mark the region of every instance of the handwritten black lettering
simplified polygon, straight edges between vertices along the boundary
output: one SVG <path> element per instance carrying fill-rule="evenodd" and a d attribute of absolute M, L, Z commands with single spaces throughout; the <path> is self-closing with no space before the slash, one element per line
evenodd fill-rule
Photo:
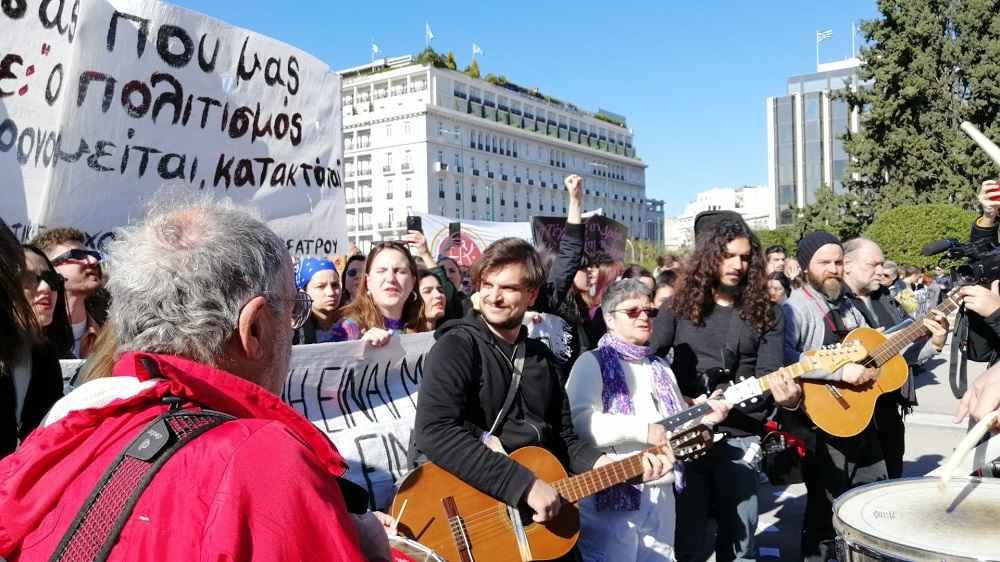
<path fill-rule="evenodd" d="M 192 60 L 195 50 L 194 43 L 190 35 L 183 29 L 174 25 L 165 24 L 160 26 L 157 32 L 156 50 L 158 54 L 163 61 L 170 66 L 176 68 L 183 68 Z M 170 49 L 172 40 L 176 40 L 180 45 L 183 50 L 179 53 L 175 53 Z"/>
<path fill-rule="evenodd" d="M 146 18 L 124 13 L 119 11 L 115 11 L 110 21 L 106 44 L 108 52 L 113 52 L 115 48 L 116 44 L 118 21 L 122 19 L 135 23 L 138 27 L 136 48 L 137 58 L 141 58 L 143 54 L 148 36 L 150 20 Z M 122 26 L 126 29 L 130 29 L 130 26 Z"/>
<path fill-rule="evenodd" d="M 46 84 L 45 97 L 47 103 L 50 107 L 53 106 L 58 99 L 60 95 L 63 83 L 64 75 L 63 66 L 61 62 L 54 66 L 50 73 Z M 58 82 L 54 87 L 53 82 L 57 75 L 58 77 Z"/>
<path fill-rule="evenodd" d="M 70 19 L 69 23 L 64 22 L 65 0 L 42 0 L 39 6 L 38 16 L 40 21 L 45 29 L 49 29 L 56 28 L 60 35 L 67 35 L 69 42 L 72 43 L 75 36 L 75 31 L 78 17 L 79 5 L 79 0 L 75 1 L 71 11 Z M 55 3 L 55 14 L 51 12 Z"/>
<path fill-rule="evenodd" d="M 104 92 L 102 100 L 102 112 L 107 113 L 110 108 L 116 82 L 115 78 L 106 74 L 94 71 L 83 71 L 80 76 L 78 85 L 77 104 L 78 109 L 83 104 L 90 84 L 94 82 L 104 82 Z"/>
<path fill-rule="evenodd" d="M 27 5 L 25 0 L 2 0 L 0 3 L 0 8 L 7 17 L 11 19 L 16 20 L 23 18 L 27 9 Z"/>
<path fill-rule="evenodd" d="M 18 81 L 20 77 L 14 73 L 13 65 L 23 66 L 23 58 L 19 55 L 11 53 L 6 55 L 3 59 L 0 59 L 0 99 L 14 95 L 17 88 L 16 84 L 11 91 L 5 90 L 2 84 L 5 80 Z"/>

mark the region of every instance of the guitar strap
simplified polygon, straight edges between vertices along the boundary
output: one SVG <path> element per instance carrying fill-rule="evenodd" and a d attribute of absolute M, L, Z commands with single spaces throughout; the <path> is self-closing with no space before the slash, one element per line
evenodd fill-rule
<path fill-rule="evenodd" d="M 512 376 L 509 388 L 503 404 L 498 414 L 487 435 L 483 435 L 483 439 L 487 439 L 489 435 L 493 435 L 500 423 L 507 414 L 519 388 L 525 359 L 525 343 L 523 342 L 516 345 L 514 357 L 512 364 Z"/>

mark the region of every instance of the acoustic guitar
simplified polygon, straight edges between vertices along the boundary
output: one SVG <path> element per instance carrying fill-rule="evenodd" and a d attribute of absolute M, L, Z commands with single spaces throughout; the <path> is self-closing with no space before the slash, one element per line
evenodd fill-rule
<path fill-rule="evenodd" d="M 856 328 L 846 336 L 845 341 L 856 342 L 865 349 L 871 350 L 869 356 L 856 362 L 876 371 L 873 380 L 862 385 L 853 385 L 840 381 L 835 382 L 818 380 L 803 379 L 804 409 L 814 424 L 825 432 L 838 437 L 851 437 L 863 431 L 871 421 L 877 398 L 883 394 L 899 389 L 904 383 L 908 374 L 908 367 L 900 352 L 907 346 L 920 339 L 928 336 L 930 332 L 923 324 L 924 319 L 933 317 L 933 311 L 914 323 L 887 337 L 873 328 Z M 957 309 L 960 304 L 949 297 L 934 309 L 948 315 Z M 805 352 L 809 355 L 815 352 Z"/>
<path fill-rule="evenodd" d="M 551 485 L 562 496 L 563 504 L 557 517 L 543 524 L 532 521 L 533 511 L 522 501 L 518 507 L 512 507 L 478 491 L 436 465 L 428 463 L 409 473 L 403 480 L 393 501 L 391 514 L 399 520 L 397 528 L 400 534 L 429 548 L 449 562 L 473 562 L 478 558 L 482 561 L 549 560 L 564 555 L 575 545 L 579 529 L 579 514 L 576 502 L 583 498 L 643 475 L 642 454 L 637 454 L 569 478 L 558 459 L 546 450 L 536 447 L 526 447 L 511 453 L 510 458 L 532 470 L 537 477 Z M 670 436 L 670 446 L 677 459 L 692 458 L 702 454 L 713 442 L 712 431 L 700 425 Z M 406 508 L 400 520 L 400 511 L 405 502 Z"/>

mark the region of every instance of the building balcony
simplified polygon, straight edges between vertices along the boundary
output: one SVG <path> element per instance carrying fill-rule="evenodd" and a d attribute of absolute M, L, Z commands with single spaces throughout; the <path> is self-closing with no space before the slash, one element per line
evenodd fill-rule
<path fill-rule="evenodd" d="M 348 204 L 353 204 L 356 202 L 356 198 L 354 197 L 348 197 L 345 199 L 345 203 Z"/>
<path fill-rule="evenodd" d="M 355 176 L 355 172 L 353 170 L 349 170 L 345 172 L 345 177 L 350 178 Z"/>
<path fill-rule="evenodd" d="M 386 199 L 388 200 L 392 200 L 394 196 L 393 193 L 390 192 L 386 194 Z"/>
<path fill-rule="evenodd" d="M 436 172 L 446 172 L 448 169 L 448 164 L 446 163 L 440 162 L 436 162 L 434 168 Z"/>
<path fill-rule="evenodd" d="M 465 93 L 457 91 L 454 92 L 454 97 L 456 97 L 462 99 L 467 99 L 467 97 Z"/>
<path fill-rule="evenodd" d="M 355 225 L 348 225 L 347 228 L 347 232 L 355 232 L 357 228 Z"/>
<path fill-rule="evenodd" d="M 485 105 L 486 107 L 495 108 L 496 106 L 496 104 L 494 102 L 490 101 L 486 101 L 482 104 Z"/>
<path fill-rule="evenodd" d="M 521 178 L 516 176 L 515 177 L 514 182 L 517 183 L 521 183 Z"/>
<path fill-rule="evenodd" d="M 472 175 L 475 176 L 479 176 L 480 174 L 479 170 L 475 169 L 472 170 Z"/>
<path fill-rule="evenodd" d="M 543 188 L 547 187 L 547 183 L 545 181 L 541 181 L 540 184 L 541 187 Z"/>
<path fill-rule="evenodd" d="M 474 192 L 471 196 L 471 202 L 476 203 L 477 201 L 477 197 L 475 193 Z"/>
<path fill-rule="evenodd" d="M 404 192 L 404 197 L 408 198 L 411 197 L 412 197 L 412 191 L 408 190 Z"/>
<path fill-rule="evenodd" d="M 359 202 L 362 203 L 368 203 L 372 202 L 372 196 L 368 195 L 364 196 L 359 197 Z"/>
<path fill-rule="evenodd" d="M 508 181 L 508 176 L 504 174 L 502 174 L 501 177 L 501 181 Z"/>
<path fill-rule="evenodd" d="M 364 224 L 360 225 L 359 230 L 362 231 L 370 231 L 372 230 L 372 226 L 369 222 L 368 224 Z"/>
<path fill-rule="evenodd" d="M 401 170 L 404 172 L 412 171 L 412 167 L 411 163 L 404 163 L 402 164 L 401 165 Z"/>
<path fill-rule="evenodd" d="M 378 225 L 378 229 L 381 230 L 392 229 L 393 227 L 392 222 L 379 222 Z"/>
<path fill-rule="evenodd" d="M 406 226 L 406 222 L 404 221 L 396 221 L 395 225 L 396 225 L 397 228 L 405 228 Z"/>
<path fill-rule="evenodd" d="M 514 208 L 518 208 L 519 206 L 519 202 L 516 200 L 514 200 L 513 205 Z"/>
<path fill-rule="evenodd" d="M 490 179 L 494 179 L 495 175 L 494 172 L 487 172 L 487 177 Z"/>
<path fill-rule="evenodd" d="M 358 171 L 358 176 L 366 176 L 371 175 L 371 170 L 368 168 L 364 169 L 362 169 Z"/>
<path fill-rule="evenodd" d="M 534 180 L 529 178 L 527 181 L 527 182 L 529 186 L 533 186 L 534 184 Z"/>
<path fill-rule="evenodd" d="M 392 166 L 390 165 L 384 165 L 382 168 L 383 173 L 385 173 L 387 174 L 392 172 Z"/>
<path fill-rule="evenodd" d="M 464 172 L 464 170 L 463 166 L 456 166 L 456 167 L 455 171 L 460 174 Z"/>
<path fill-rule="evenodd" d="M 455 195 L 455 200 L 457 201 L 461 201 L 462 199 L 461 194 L 460 192 L 456 192 Z"/>
<path fill-rule="evenodd" d="M 369 141 L 365 142 L 361 142 L 357 143 L 357 148 L 360 149 L 369 148 L 371 147 L 371 143 L 372 142 Z"/>

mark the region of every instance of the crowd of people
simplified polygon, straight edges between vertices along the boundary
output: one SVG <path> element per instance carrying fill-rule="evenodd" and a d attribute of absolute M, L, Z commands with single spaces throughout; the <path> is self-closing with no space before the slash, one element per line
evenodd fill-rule
<path fill-rule="evenodd" d="M 660 256 L 655 271 L 584 251 L 583 180 L 574 174 L 564 181 L 569 195 L 565 230 L 556 252 L 540 252 L 523 239 L 496 240 L 470 267 L 430 251 L 423 233 L 414 229 L 398 240 L 374 243 L 367 255 L 292 258 L 258 213 L 226 200 L 200 198 L 154 203 L 141 223 L 122 229 L 104 253 L 87 248 L 84 233 L 72 228 L 50 228 L 22 247 L 4 223 L 0 228 L 0 493 L 0 557 L 10 560 L 50 559 L 54 554 L 111 552 L 111 559 L 156 559 L 169 543 L 171 559 L 390 560 L 388 537 L 398 532 L 394 518 L 368 509 L 367 493 L 343 477 L 347 467 L 334 442 L 279 398 L 294 346 L 359 340 L 378 347 L 403 334 L 435 332 L 420 387 L 410 458 L 411 468 L 431 461 L 477 490 L 510 505 L 526 504 L 539 524 L 551 520 L 565 507 L 556 489 L 506 454 L 531 445 L 551 451 L 571 473 L 580 474 L 635 454 L 642 455 L 642 476 L 579 501 L 581 538 L 564 560 L 700 560 L 710 517 L 716 519 L 715 560 L 755 560 L 761 437 L 770 421 L 805 444 L 802 471 L 807 493 L 800 548 L 803 560 L 830 560 L 834 555 L 833 500 L 855 486 L 902 476 L 906 412 L 915 402 L 912 370 L 943 350 L 951 325 L 935 305 L 946 297 L 963 301 L 965 312 L 957 321 L 972 361 L 1000 360 L 1000 295 L 996 283 L 951 290 L 951 278 L 888 262 L 876 242 L 861 238 L 843 241 L 822 230 L 804 235 L 793 252 L 779 245 L 765 248 L 737 212 L 709 211 L 696 217 L 694 250 L 689 257 Z M 905 385 L 878 398 L 870 424 L 850 438 L 832 435 L 817 426 L 803 407 L 803 385 L 822 380 L 864 389 L 878 376 L 872 367 L 854 362 L 832 372 L 816 369 L 797 380 L 784 368 L 864 327 L 889 331 L 905 322 L 919 323 L 926 335 L 900 352 L 911 372 Z M 700 458 L 679 462 L 661 420 L 703 403 L 717 442 Z M 1000 405 L 1000 367 L 986 372 L 963 399 L 958 415 L 980 417 Z M 972 238 L 996 240 L 999 203 L 988 199 L 985 182 Z M 766 376 L 769 393 L 735 405 L 721 396 L 728 386 Z M 87 359 L 73 384 L 65 388 L 58 359 Z M 548 342 L 528 337 L 533 323 L 556 326 Z"/>

